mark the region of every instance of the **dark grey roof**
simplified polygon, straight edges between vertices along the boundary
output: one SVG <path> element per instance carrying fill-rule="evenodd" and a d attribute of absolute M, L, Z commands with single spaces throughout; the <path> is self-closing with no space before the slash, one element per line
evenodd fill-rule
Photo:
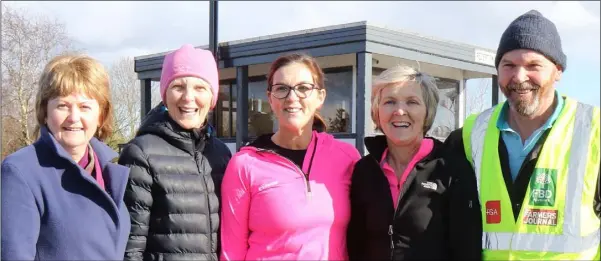
<path fill-rule="evenodd" d="M 407 31 L 376 26 L 365 21 L 310 29 L 219 43 L 220 60 L 219 64 L 220 68 L 226 68 L 238 66 L 265 63 L 269 63 L 282 54 L 290 52 L 303 52 L 316 57 L 361 52 L 370 52 L 416 60 L 479 72 L 495 74 L 494 65 L 488 62 L 477 62 L 476 52 L 495 55 L 495 50 L 430 37 Z M 135 70 L 141 80 L 147 72 L 156 75 L 156 71 L 161 69 L 164 56 L 169 51 L 160 53 L 135 57 Z M 208 46 L 198 46 L 197 48 L 208 49 Z"/>

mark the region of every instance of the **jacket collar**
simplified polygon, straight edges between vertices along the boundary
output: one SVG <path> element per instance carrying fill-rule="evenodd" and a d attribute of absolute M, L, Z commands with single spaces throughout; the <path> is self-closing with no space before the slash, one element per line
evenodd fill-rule
<path fill-rule="evenodd" d="M 376 135 L 378 136 L 365 137 L 364 139 L 364 143 L 368 152 L 370 156 L 374 157 L 378 162 L 381 158 L 384 152 L 388 146 L 387 144 L 387 140 L 385 135 Z"/>
<path fill-rule="evenodd" d="M 70 154 L 60 145 L 46 126 L 40 127 L 40 140 L 50 147 L 53 152 L 60 157 L 67 160 L 73 164 L 78 164 L 72 158 Z M 119 155 L 109 147 L 98 140 L 98 139 L 94 137 L 90 140 L 90 144 L 97 156 L 101 165 L 103 167 L 113 159 Z"/>
<path fill-rule="evenodd" d="M 214 132 L 207 119 L 201 128 L 192 130 L 184 129 L 169 116 L 167 109 L 162 102 L 156 106 L 147 114 L 138 131 L 135 137 L 147 134 L 153 134 L 165 140 L 172 145 L 192 155 L 198 151 L 203 152 L 206 143 L 212 136 Z"/>
<path fill-rule="evenodd" d="M 105 178 L 105 188 L 107 192 L 109 192 L 111 198 L 117 208 L 121 205 L 129 173 L 129 168 L 116 164 L 111 161 L 119 155 L 111 148 L 96 138 L 91 138 L 90 144 L 99 161 L 103 173 Z M 40 130 L 40 136 L 39 140 L 49 148 L 54 154 L 72 164 L 78 166 L 71 156 L 58 142 L 47 128 L 44 125 Z M 101 189 L 92 176 L 79 170 L 79 175 L 84 179 Z"/>
<path fill-rule="evenodd" d="M 301 169 L 306 173 L 310 172 L 311 167 L 312 163 L 315 158 L 315 153 L 321 152 L 326 148 L 332 146 L 333 136 L 329 134 L 324 132 L 319 132 L 313 129 L 311 140 L 307 148 Z M 240 149 L 241 153 L 243 151 L 256 153 L 257 152 L 264 151 L 262 144 L 266 143 L 266 139 L 270 139 L 273 134 L 265 134 L 258 137 L 252 142 L 244 146 Z"/>
<path fill-rule="evenodd" d="M 307 153 L 311 153 L 314 148 L 319 145 L 329 145 L 333 137 L 329 134 L 324 132 L 319 132 L 315 130 L 312 130 L 312 135 L 311 140 L 307 149 Z M 269 142 L 274 133 L 269 133 L 267 134 L 263 134 L 257 137 L 253 140 L 245 144 L 241 149 L 247 149 L 249 148 L 254 150 L 259 149 L 259 150 L 263 148 L 265 143 Z"/>

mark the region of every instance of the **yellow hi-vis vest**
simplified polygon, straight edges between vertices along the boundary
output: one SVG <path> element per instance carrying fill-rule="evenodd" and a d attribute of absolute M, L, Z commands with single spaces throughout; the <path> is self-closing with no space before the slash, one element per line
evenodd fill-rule
<path fill-rule="evenodd" d="M 498 153 L 499 131 L 496 125 L 503 103 L 478 114 L 470 116 L 465 122 L 462 133 L 467 158 L 475 170 L 482 209 L 483 231 L 483 260 L 599 260 L 601 251 L 600 246 L 600 219 L 594 214 L 593 203 L 600 163 L 600 115 L 599 108 L 579 103 L 566 97 L 564 106 L 546 138 L 531 177 L 518 219 L 514 218 L 511 202 L 504 180 Z"/>

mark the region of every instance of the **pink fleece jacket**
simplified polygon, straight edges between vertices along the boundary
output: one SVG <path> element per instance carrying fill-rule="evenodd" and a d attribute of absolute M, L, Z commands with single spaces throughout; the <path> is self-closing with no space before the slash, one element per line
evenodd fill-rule
<path fill-rule="evenodd" d="M 360 156 L 357 150 L 351 145 L 337 140 L 327 133 L 314 132 L 303 163 L 302 171 L 291 161 L 275 153 L 250 146 L 244 147 L 234 155 L 228 165 L 222 184 L 221 249 L 221 260 L 347 260 L 346 237 L 347 226 L 350 216 L 349 188 L 353 166 Z M 308 178 L 303 174 L 308 172 L 312 157 L 313 162 Z"/>

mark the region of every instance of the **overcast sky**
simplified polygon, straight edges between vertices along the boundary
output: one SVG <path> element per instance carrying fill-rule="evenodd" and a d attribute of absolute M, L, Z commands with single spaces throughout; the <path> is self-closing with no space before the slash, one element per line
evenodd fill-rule
<path fill-rule="evenodd" d="M 228 41 L 305 29 L 366 20 L 379 26 L 416 32 L 420 34 L 474 45 L 496 50 L 501 35 L 509 23 L 518 16 L 532 9 L 536 9 L 555 23 L 561 36 L 564 50 L 568 58 L 567 69 L 558 87 L 559 91 L 587 103 L 600 105 L 600 2 L 483 2 L 479 1 L 461 2 L 400 2 L 396 1 L 376 2 L 324 2 L 318 1 L 302 2 L 298 1 L 280 2 L 221 1 L 219 5 L 219 42 Z M 144 55 L 179 48 L 182 44 L 207 45 L 208 41 L 209 2 L 123 2 L 119 1 L 105 2 L 4 2 L 8 6 L 19 7 L 32 14 L 42 14 L 57 18 L 66 24 L 69 33 L 87 53 L 108 65 L 120 57 Z"/>

